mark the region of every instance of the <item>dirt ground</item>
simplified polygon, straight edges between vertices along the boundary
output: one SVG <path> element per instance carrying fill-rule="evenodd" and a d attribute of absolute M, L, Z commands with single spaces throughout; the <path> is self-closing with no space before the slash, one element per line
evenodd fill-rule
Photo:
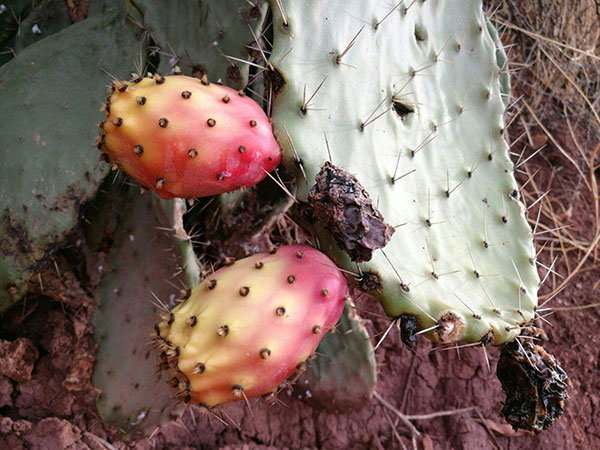
<path fill-rule="evenodd" d="M 133 447 L 139 449 L 228 448 L 277 448 L 374 449 L 411 448 L 410 432 L 374 398 L 362 411 L 338 414 L 314 410 L 297 398 L 297 392 L 282 396 L 284 405 L 270 405 L 257 400 L 251 402 L 252 414 L 243 403 L 226 406 L 222 416 L 230 425 L 190 407 L 178 422 L 165 426 L 151 439 L 124 444 L 103 429 L 94 409 L 97 392 L 89 381 L 94 352 L 89 314 L 93 306 L 84 292 L 79 291 L 73 275 L 60 264 L 62 284 L 54 291 L 49 280 L 58 278 L 54 268 L 43 278 L 47 295 L 34 297 L 4 317 L 0 347 L 0 414 L 0 449 L 106 449 L 98 437 L 118 448 Z M 402 345 L 397 330 L 391 332 L 377 351 L 379 374 L 377 393 L 407 415 L 424 415 L 475 406 L 472 411 L 441 417 L 425 418 L 414 422 L 422 435 L 418 445 L 425 449 L 549 449 L 553 448 L 576 449 L 600 448 L 600 379 L 597 375 L 600 368 L 600 315 L 597 308 L 557 313 L 547 319 L 554 325 L 545 327 L 548 339 L 544 347 L 557 356 L 570 375 L 573 385 L 567 405 L 567 414 L 539 436 L 514 431 L 498 416 L 505 398 L 494 372 L 499 348 L 487 348 L 491 371 L 480 348 L 431 352 L 432 344 L 420 339 L 413 352 Z M 598 289 L 591 289 L 599 276 L 597 269 L 584 272 L 555 301 L 557 305 L 581 305 L 600 300 Z M 376 318 L 368 326 L 373 334 L 386 330 L 389 322 Z M 358 301 L 358 308 L 378 312 L 379 307 L 366 298 Z M 59 302 L 59 295 L 70 296 L 67 303 Z"/>
<path fill-rule="evenodd" d="M 242 403 L 225 406 L 222 415 L 228 426 L 215 417 L 190 407 L 179 421 L 165 426 L 149 440 L 145 439 L 126 443 L 104 429 L 93 407 L 98 393 L 89 380 L 94 360 L 93 328 L 89 321 L 94 304 L 82 281 L 81 268 L 71 250 L 57 254 L 56 260 L 32 282 L 28 299 L 3 316 L 0 337 L 0 449 L 97 449 L 133 447 L 138 449 L 231 448 L 257 448 L 391 449 L 412 447 L 410 431 L 374 398 L 362 411 L 340 414 L 315 410 L 301 401 L 297 392 L 282 395 L 283 404 L 270 405 L 258 400 L 251 401 L 252 412 Z M 564 416 L 547 431 L 537 436 L 523 432 L 515 433 L 499 415 L 505 398 L 494 372 L 500 348 L 488 348 L 489 370 L 482 348 L 431 351 L 433 344 L 422 338 L 412 351 L 402 346 L 397 329 L 393 329 L 376 352 L 379 374 L 377 393 L 405 414 L 430 416 L 413 421 L 421 434 L 416 447 L 426 449 L 581 449 L 600 448 L 600 334 L 600 313 L 598 308 L 558 312 L 546 318 L 552 324 L 537 322 L 547 332 L 545 348 L 556 356 L 569 374 L 573 384 Z M 550 302 L 553 307 L 583 305 L 600 301 L 598 262 L 591 260 L 563 291 Z M 592 212 L 584 196 L 575 196 L 571 218 L 585 224 Z M 362 312 L 372 335 L 382 333 L 390 322 Z M 365 296 L 358 295 L 357 304 L 362 311 L 381 313 L 379 306 Z M 440 416 L 440 412 L 471 407 L 469 411 Z M 553 167 L 541 160 L 538 169 L 551 171 Z M 567 183 L 571 175 L 567 169 L 560 183 Z M 558 273 L 567 273 L 567 267 L 554 267 Z M 548 292 L 552 287 L 548 281 L 541 293 Z M 563 135 L 565 147 L 569 148 L 569 140 Z"/>
<path fill-rule="evenodd" d="M 545 329 L 544 348 L 556 356 L 572 380 L 565 416 L 540 435 L 514 431 L 500 416 L 505 397 L 494 371 L 501 349 L 488 346 L 489 367 L 481 347 L 436 351 L 428 340 L 420 339 L 412 351 L 403 346 L 397 329 L 392 330 L 376 352 L 378 367 L 377 394 L 406 415 L 421 416 L 412 421 L 420 434 L 413 444 L 410 430 L 374 397 L 363 410 L 342 414 L 316 410 L 304 403 L 296 391 L 282 394 L 282 404 L 270 404 L 257 400 L 251 401 L 251 412 L 243 402 L 223 407 L 223 420 L 189 407 L 178 421 L 164 426 L 150 439 L 125 442 L 104 427 L 94 407 L 99 394 L 90 380 L 96 353 L 90 319 L 94 306 L 81 258 L 73 248 L 57 252 L 53 261 L 31 283 L 27 299 L 2 316 L 0 324 L 0 450 L 168 449 L 289 449 L 310 448 L 337 449 L 441 449 L 592 449 L 600 447 L 600 308 L 544 312 L 553 313 L 535 324 Z M 538 172 L 526 191 L 532 196 L 551 187 L 549 203 L 563 224 L 572 224 L 574 231 L 568 236 L 571 247 L 593 240 L 596 227 L 594 201 L 566 154 L 580 163 L 578 144 L 585 149 L 595 148 L 597 136 L 580 117 L 573 133 L 550 105 L 553 101 L 558 110 L 562 106 L 550 97 L 545 105 L 530 86 L 534 80 L 525 76 L 517 79 L 515 97 L 521 94 L 542 115 L 545 131 L 522 107 L 507 131 L 513 141 L 525 132 L 523 159 L 546 143 L 547 148 L 527 163 L 527 170 L 517 174 L 521 184 L 526 183 L 531 173 Z M 600 302 L 600 263 L 592 251 L 588 259 L 569 281 L 566 287 L 546 305 L 556 308 L 582 306 Z M 577 265 L 585 251 L 565 249 L 559 259 L 541 292 L 548 295 Z M 367 312 L 381 314 L 381 308 L 365 295 L 355 299 L 372 335 L 382 334 L 390 323 Z M 550 267 L 556 253 L 547 250 L 559 241 L 553 241 L 539 253 L 542 263 Z M 530 48 L 517 48 L 510 57 L 520 63 L 528 58 Z M 588 182 L 600 184 L 600 166 Z M 541 222 L 549 228 L 553 225 L 544 211 Z M 528 214 L 535 219 L 538 210 L 534 208 Z M 464 408 L 468 411 L 443 413 Z"/>

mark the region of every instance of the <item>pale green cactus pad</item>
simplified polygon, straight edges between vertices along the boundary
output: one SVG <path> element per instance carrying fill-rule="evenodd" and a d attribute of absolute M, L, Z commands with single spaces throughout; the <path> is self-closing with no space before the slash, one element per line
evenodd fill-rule
<path fill-rule="evenodd" d="M 537 301 L 538 278 L 531 230 L 526 220 L 503 133 L 503 103 L 499 67 L 502 57 L 492 36 L 480 0 L 450 0 L 389 2 L 354 0 L 281 0 L 282 9 L 272 0 L 274 45 L 270 60 L 284 80 L 280 90 L 274 85 L 273 120 L 276 135 L 285 152 L 285 163 L 298 177 L 298 200 L 306 201 L 318 173 L 328 160 L 356 177 L 394 232 L 384 249 L 375 249 L 370 260 L 359 263 L 361 273 L 376 272 L 382 285 L 374 290 L 391 318 L 406 313 L 417 315 L 420 329 L 433 328 L 426 335 L 439 342 L 467 341 L 500 344 L 515 338 L 519 325 L 532 319 Z M 322 249 L 342 267 L 357 272 L 357 267 L 322 225 L 327 220 L 312 221 Z M 347 225 L 339 215 L 331 223 Z"/>

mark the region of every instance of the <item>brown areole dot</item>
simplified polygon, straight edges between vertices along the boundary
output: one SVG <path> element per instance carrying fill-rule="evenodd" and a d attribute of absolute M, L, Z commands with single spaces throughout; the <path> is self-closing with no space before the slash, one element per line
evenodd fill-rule
<path fill-rule="evenodd" d="M 302 361 L 297 364 L 296 369 L 301 372 L 304 372 L 306 370 L 307 366 L 305 361 Z"/>
<path fill-rule="evenodd" d="M 195 366 L 192 372 L 192 376 L 193 375 L 203 374 L 206 370 L 206 367 L 204 363 L 200 362 L 198 362 Z"/>
<path fill-rule="evenodd" d="M 299 250 L 296 254 L 296 256 L 298 259 L 302 259 L 304 257 L 304 253 L 300 251 Z"/>
<path fill-rule="evenodd" d="M 264 360 L 268 360 L 271 355 L 271 350 L 267 348 L 262 348 L 259 353 L 261 358 Z"/>
<path fill-rule="evenodd" d="M 224 337 L 228 335 L 230 330 L 228 325 L 221 325 L 217 330 L 217 334 L 222 337 Z"/>
<path fill-rule="evenodd" d="M 246 148 L 245 146 L 244 146 L 239 146 L 238 149 L 239 153 L 243 154 L 244 152 L 245 154 Z"/>
<path fill-rule="evenodd" d="M 188 99 L 190 98 L 192 94 L 191 92 L 186 90 L 181 93 L 181 95 L 184 99 Z"/>
<path fill-rule="evenodd" d="M 243 296 L 247 296 L 249 294 L 250 288 L 246 286 L 242 286 L 244 287 L 240 287 L 239 292 L 240 295 Z"/>
<path fill-rule="evenodd" d="M 142 155 L 144 151 L 144 147 L 141 145 L 135 145 L 133 148 L 134 153 L 139 156 L 141 156 Z"/>
<path fill-rule="evenodd" d="M 220 172 L 222 173 L 217 174 L 217 180 L 220 181 L 224 180 L 226 178 L 226 174 L 224 172 Z"/>
<path fill-rule="evenodd" d="M 236 258 L 234 257 L 228 256 L 224 258 L 224 262 L 223 262 L 225 266 L 231 266 L 235 264 Z"/>
<path fill-rule="evenodd" d="M 169 122 L 168 119 L 164 118 L 160 118 L 158 122 L 159 126 L 163 128 L 166 128 Z"/>
<path fill-rule="evenodd" d="M 173 313 L 169 313 L 169 317 L 167 323 L 169 325 L 170 325 L 174 322 L 175 318 L 174 314 Z"/>
<path fill-rule="evenodd" d="M 142 96 L 137 96 L 136 99 L 137 104 L 140 106 L 141 106 L 145 105 L 146 101 L 146 97 Z"/>
<path fill-rule="evenodd" d="M 156 188 L 159 189 L 160 189 L 165 185 L 166 181 L 164 178 L 157 178 L 156 181 Z"/>
<path fill-rule="evenodd" d="M 217 280 L 213 279 L 212 281 L 211 279 L 207 285 L 207 287 L 209 290 L 213 290 L 216 286 L 217 284 Z"/>
<path fill-rule="evenodd" d="M 190 149 L 189 149 L 187 153 L 190 158 L 195 158 L 198 154 L 197 150 L 194 148 Z"/>
<path fill-rule="evenodd" d="M 255 264 L 255 268 L 258 269 L 262 269 L 264 267 L 264 263 L 261 261 L 257 261 Z"/>
<path fill-rule="evenodd" d="M 250 120 L 249 123 L 251 127 L 255 127 L 257 124 L 258 123 L 254 120 Z"/>
<path fill-rule="evenodd" d="M 325 297 L 328 296 L 328 290 L 326 289 L 322 289 L 321 292 L 321 296 Z"/>
<path fill-rule="evenodd" d="M 232 388 L 232 394 L 237 397 L 240 397 L 242 394 L 244 390 L 244 388 L 240 385 L 233 385 Z"/>
<path fill-rule="evenodd" d="M 274 392 L 270 392 L 262 395 L 263 400 L 264 400 L 269 403 L 274 403 L 276 400 L 276 393 Z"/>
<path fill-rule="evenodd" d="M 116 126 L 119 127 L 123 124 L 123 119 L 120 117 L 116 117 L 118 118 L 113 118 L 111 119 L 111 123 Z"/>
<path fill-rule="evenodd" d="M 193 315 L 194 316 L 190 316 L 186 321 L 190 327 L 192 327 L 196 326 L 197 322 L 197 316 Z"/>
<path fill-rule="evenodd" d="M 222 101 L 227 104 L 228 103 L 230 102 L 230 97 L 227 95 L 226 95 L 222 97 Z"/>
<path fill-rule="evenodd" d="M 282 316 L 284 315 L 286 311 L 285 307 L 279 306 L 281 307 L 276 308 L 276 313 L 278 316 Z"/>
<path fill-rule="evenodd" d="M 154 77 L 156 84 L 162 84 L 167 80 L 159 74 L 155 74 L 155 77 Z"/>
<path fill-rule="evenodd" d="M 215 119 L 211 118 L 210 117 L 207 121 L 207 125 L 210 127 L 214 127 L 216 124 L 216 123 Z"/>
<path fill-rule="evenodd" d="M 288 283 L 292 284 L 293 283 L 297 280 L 296 279 L 294 275 L 291 275 L 287 277 L 287 279 Z"/>
<path fill-rule="evenodd" d="M 314 327 L 313 325 L 312 332 L 314 334 L 320 334 L 322 330 L 321 326 L 317 325 L 315 325 Z"/>

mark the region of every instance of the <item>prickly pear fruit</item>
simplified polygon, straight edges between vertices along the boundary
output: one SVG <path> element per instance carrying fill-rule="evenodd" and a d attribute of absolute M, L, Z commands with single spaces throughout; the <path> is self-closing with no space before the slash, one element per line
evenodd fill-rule
<path fill-rule="evenodd" d="M 259 183 L 280 161 L 280 149 L 273 135 L 271 124 L 260 106 L 242 93 L 227 87 L 187 76 L 166 76 L 155 75 L 151 77 L 137 77 L 130 81 L 114 81 L 111 86 L 111 93 L 104 108 L 108 118 L 101 123 L 97 146 L 103 153 L 102 159 L 115 165 L 128 173 L 145 187 L 154 190 L 164 199 L 201 197 L 232 191 Z"/>
<path fill-rule="evenodd" d="M 276 252 L 257 254 L 220 269 L 197 286 L 186 301 L 177 306 L 155 326 L 155 341 L 162 354 L 162 367 L 168 369 L 173 376 L 171 383 L 179 388 L 177 398 L 185 402 L 197 403 L 207 408 L 240 399 L 262 396 L 265 400 L 274 401 L 280 385 L 296 370 L 302 371 L 325 333 L 333 329 L 343 310 L 347 291 L 347 281 L 331 260 L 311 246 L 281 246 Z"/>

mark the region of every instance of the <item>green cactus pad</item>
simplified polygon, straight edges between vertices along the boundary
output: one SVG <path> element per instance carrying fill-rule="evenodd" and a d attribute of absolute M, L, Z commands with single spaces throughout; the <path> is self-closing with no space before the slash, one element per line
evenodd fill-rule
<path fill-rule="evenodd" d="M 15 39 L 20 29 L 19 23 L 27 16 L 31 8 L 31 2 L 28 0 L 8 0 L 1 3 L 6 9 L 0 14 L 0 66 L 11 60 L 14 56 Z"/>
<path fill-rule="evenodd" d="M 19 25 L 19 31 L 15 38 L 14 51 L 18 54 L 27 47 L 69 26 L 73 23 L 70 16 L 68 7 L 66 2 L 59 0 L 45 0 L 36 5 L 31 12 Z"/>
<path fill-rule="evenodd" d="M 110 81 L 102 69 L 117 75 L 125 75 L 133 63 L 136 49 L 121 44 L 136 38 L 117 9 L 79 23 L 26 48 L 14 59 L 0 68 L 0 132 L 2 147 L 2 163 L 0 167 L 0 234 L 3 238 L 0 247 L 0 312 L 19 299 L 25 288 L 25 282 L 35 270 L 40 260 L 56 247 L 77 222 L 80 205 L 94 194 L 107 169 L 97 163 L 97 153 L 92 150 L 96 130 L 94 124 L 102 118 L 100 110 L 101 102 L 95 93 L 102 91 Z"/>
<path fill-rule="evenodd" d="M 346 305 L 341 317 L 336 326 L 335 333 L 327 333 L 316 350 L 317 358 L 309 362 L 307 371 L 298 380 L 297 386 L 304 391 L 302 399 L 314 406 L 334 412 L 344 412 L 360 409 L 369 402 L 376 384 L 376 364 L 374 351 L 367 332 L 363 325 L 350 306 Z"/>
<path fill-rule="evenodd" d="M 153 334 L 152 326 L 157 320 L 158 314 L 156 297 L 166 303 L 179 294 L 179 279 L 173 276 L 178 266 L 179 258 L 173 246 L 173 237 L 167 230 L 170 225 L 163 202 L 153 195 L 140 195 L 137 188 L 125 189 L 127 195 L 109 188 L 100 200 L 94 202 L 99 212 L 106 211 L 111 219 L 104 221 L 108 226 L 108 236 L 113 242 L 104 261 L 100 261 L 91 269 L 102 274 L 98 287 L 95 291 L 98 307 L 92 320 L 96 328 L 95 338 L 98 344 L 97 360 L 93 376 L 94 385 L 102 392 L 97 405 L 101 417 L 130 436 L 140 433 L 149 434 L 176 411 L 173 391 L 167 385 L 167 377 L 158 370 L 158 355 L 150 345 Z M 97 242 L 97 230 L 92 228 L 87 232 L 91 238 L 90 243 Z"/>
<path fill-rule="evenodd" d="M 176 62 L 187 75 L 197 70 L 208 74 L 212 82 L 220 78 L 227 85 L 239 89 L 245 87 L 248 77 L 248 63 L 226 59 L 223 54 L 246 61 L 249 59 L 246 45 L 253 42 L 252 30 L 258 35 L 268 8 L 264 1 L 257 2 L 257 6 L 252 6 L 244 0 L 230 0 L 202 1 L 191 7 L 188 2 L 163 0 L 140 0 L 136 2 L 144 17 L 143 24 L 162 51 L 159 72 L 168 73 L 172 67 L 169 60 L 174 57 Z"/>
<path fill-rule="evenodd" d="M 533 318 L 539 280 L 535 267 L 532 235 L 519 196 L 507 145 L 503 137 L 503 104 L 500 76 L 501 57 L 479 0 L 443 0 L 394 3 L 357 1 L 281 0 L 285 18 L 276 1 L 272 1 L 274 40 L 271 62 L 279 73 L 284 86 L 274 86 L 273 123 L 278 140 L 284 148 L 286 165 L 298 175 L 298 199 L 305 202 L 319 172 L 327 160 L 356 177 L 394 232 L 385 248 L 374 250 L 371 259 L 356 266 L 325 229 L 316 223 L 313 227 L 323 250 L 347 269 L 377 275 L 382 286 L 375 290 L 387 314 L 395 318 L 405 313 L 417 315 L 420 330 L 436 326 L 426 335 L 439 342 L 467 341 L 500 344 L 515 338 L 520 324 Z M 356 218 L 339 216 L 349 226 L 356 226 Z"/>

